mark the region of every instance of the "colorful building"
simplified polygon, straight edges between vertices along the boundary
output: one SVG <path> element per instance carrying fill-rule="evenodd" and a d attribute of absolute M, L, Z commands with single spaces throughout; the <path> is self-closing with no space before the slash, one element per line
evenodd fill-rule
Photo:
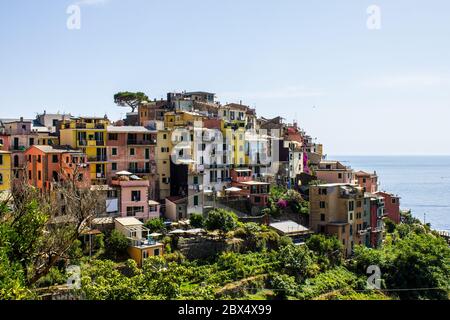
<path fill-rule="evenodd" d="M 261 208 L 267 206 L 270 190 L 270 184 L 265 182 L 258 181 L 254 181 L 252 175 L 252 171 L 249 169 L 243 168 L 245 169 L 233 169 L 230 171 L 231 181 L 231 186 L 241 190 L 237 193 L 247 199 L 251 205 L 257 207 Z"/>
<path fill-rule="evenodd" d="M 159 218 L 159 211 L 154 211 L 150 212 L 149 207 L 149 196 L 148 198 L 149 181 L 138 177 L 128 172 L 123 172 L 112 178 L 111 185 L 119 189 L 119 212 L 122 217 L 133 217 L 145 223 L 148 219 Z"/>
<path fill-rule="evenodd" d="M 341 162 L 337 161 L 321 160 L 316 170 L 315 171 L 317 179 L 322 182 L 329 183 L 334 183 L 355 184 L 355 175 L 353 170 L 349 167 L 342 164 Z"/>
<path fill-rule="evenodd" d="M 375 194 L 370 194 L 366 193 L 366 197 L 370 198 L 370 205 L 371 233 L 370 237 L 371 247 L 375 248 L 379 247 L 382 243 L 383 239 L 384 226 L 383 219 L 385 216 L 384 207 L 385 209 L 385 202 L 383 197 L 379 195 Z"/>
<path fill-rule="evenodd" d="M 385 199 L 384 200 L 385 216 L 395 223 L 399 224 L 401 220 L 400 211 L 400 197 L 396 195 L 383 191 L 379 191 L 375 194 L 381 196 Z"/>
<path fill-rule="evenodd" d="M 11 176 L 12 172 L 11 163 L 11 152 L 7 151 L 0 150 L 0 194 L 3 193 L 7 193 L 11 191 Z"/>
<path fill-rule="evenodd" d="M 378 191 L 378 177 L 376 173 L 377 172 L 371 173 L 370 173 L 363 171 L 359 171 L 355 173 L 355 178 L 356 182 L 359 186 L 363 188 L 364 192 L 374 193 Z"/>
<path fill-rule="evenodd" d="M 63 147 L 59 147 L 34 145 L 28 149 L 25 153 L 27 161 L 26 169 L 27 173 L 28 183 L 42 190 L 51 190 L 54 183 L 70 180 L 75 181 L 79 187 L 90 187 L 90 181 L 89 166 L 87 163 L 86 155 L 80 151 Z"/>
<path fill-rule="evenodd" d="M 38 137 L 37 133 L 32 131 L 32 121 L 21 118 L 20 119 L 14 120 L 2 121 L 2 125 L 3 127 L 0 136 L 0 144 L 3 144 L 2 150 L 11 152 L 11 161 L 13 177 L 18 178 L 23 178 L 26 165 L 25 152 L 29 147 L 37 143 Z"/>
<path fill-rule="evenodd" d="M 60 145 L 67 145 L 75 149 L 79 149 L 87 155 L 88 162 L 90 165 L 90 177 L 92 184 L 105 184 L 107 180 L 107 127 L 110 123 L 106 116 L 102 118 L 92 117 L 80 117 L 62 121 L 60 132 Z"/>
<path fill-rule="evenodd" d="M 150 235 L 150 230 L 144 227 L 142 222 L 132 217 L 128 217 L 126 218 L 118 218 L 114 219 L 115 223 L 115 229 L 127 237 L 129 244 L 127 251 L 131 258 L 136 261 L 138 266 L 142 268 L 145 259 L 151 256 L 159 256 L 164 254 L 164 244 L 155 241 Z"/>
<path fill-rule="evenodd" d="M 123 171 L 127 171 L 133 174 L 146 179 L 149 183 L 149 198 L 153 199 L 157 197 L 156 190 L 157 170 L 155 156 L 155 150 L 157 139 L 157 132 L 153 131 L 141 126 L 107 126 L 107 132 L 108 136 L 107 141 L 107 155 L 108 159 L 107 170 L 107 174 L 108 182 L 110 182 L 117 172 Z"/>
<path fill-rule="evenodd" d="M 309 215 L 310 228 L 317 233 L 322 233 L 336 236 L 343 244 L 347 255 L 351 254 L 355 244 L 365 244 L 365 239 L 362 238 L 363 221 L 364 207 L 364 193 L 361 188 L 350 184 L 335 183 L 333 184 L 326 184 L 312 185 L 309 190 L 310 208 L 310 217 Z"/>

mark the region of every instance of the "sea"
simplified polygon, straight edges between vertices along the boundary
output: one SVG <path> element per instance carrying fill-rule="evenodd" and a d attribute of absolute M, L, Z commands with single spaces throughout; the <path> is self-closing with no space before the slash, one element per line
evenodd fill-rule
<path fill-rule="evenodd" d="M 349 166 L 356 171 L 361 170 L 371 172 L 375 171 L 378 175 L 380 185 L 378 189 L 399 195 L 401 197 L 400 204 L 402 209 L 410 209 L 415 217 L 427 223 L 431 223 L 431 227 L 436 230 L 450 231 L 450 156 L 341 156 L 332 156 L 328 155 L 326 159 L 333 160 L 338 160 L 344 164 Z"/>

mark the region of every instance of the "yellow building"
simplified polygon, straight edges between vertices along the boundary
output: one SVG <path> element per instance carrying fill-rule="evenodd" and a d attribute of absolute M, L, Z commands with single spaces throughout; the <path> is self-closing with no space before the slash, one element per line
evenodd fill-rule
<path fill-rule="evenodd" d="M 6 192 L 11 190 L 11 153 L 7 151 L 1 151 L 0 149 L 0 193 Z"/>
<path fill-rule="evenodd" d="M 163 199 L 170 196 L 170 156 L 172 148 L 171 137 L 171 130 L 159 130 L 157 134 L 157 146 L 155 150 L 155 156 L 157 168 L 159 192 L 159 199 Z"/>
<path fill-rule="evenodd" d="M 179 111 L 175 112 L 169 112 L 165 113 L 164 118 L 164 124 L 165 128 L 171 129 L 175 127 L 184 127 L 193 126 L 195 122 L 200 122 L 207 117 L 203 115 L 195 112 L 182 111 Z"/>
<path fill-rule="evenodd" d="M 37 138 L 38 142 L 37 145 L 51 145 L 56 146 L 54 145 L 59 145 L 59 137 L 57 136 L 51 135 L 47 133 L 38 133 L 38 137 Z"/>
<path fill-rule="evenodd" d="M 62 122 L 60 130 L 60 145 L 67 145 L 80 150 L 87 155 L 90 166 L 90 177 L 93 184 L 106 184 L 107 156 L 107 151 L 106 147 L 107 137 L 107 127 L 110 123 L 106 117 L 102 118 L 88 117 L 83 117 L 81 118 L 73 118 Z"/>
<path fill-rule="evenodd" d="M 245 142 L 245 137 L 246 129 L 243 127 L 233 127 L 235 128 L 228 127 L 225 123 L 222 126 L 222 133 L 224 140 L 224 145 L 226 145 L 227 150 L 224 150 L 224 155 L 228 156 L 228 164 L 238 166 L 242 166 L 246 165 Z"/>

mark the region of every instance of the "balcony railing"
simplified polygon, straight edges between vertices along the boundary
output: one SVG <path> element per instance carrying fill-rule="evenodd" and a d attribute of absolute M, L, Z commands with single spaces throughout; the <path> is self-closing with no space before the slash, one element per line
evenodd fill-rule
<path fill-rule="evenodd" d="M 127 170 L 131 173 L 136 174 L 146 174 L 153 173 L 152 170 L 153 172 L 152 168 L 130 168 Z"/>
<path fill-rule="evenodd" d="M 105 155 L 100 155 L 102 156 L 98 156 L 88 157 L 88 161 L 91 162 L 106 162 L 107 160 L 107 156 Z"/>
<path fill-rule="evenodd" d="M 127 140 L 127 144 L 130 145 L 154 145 L 156 144 L 156 140 Z"/>

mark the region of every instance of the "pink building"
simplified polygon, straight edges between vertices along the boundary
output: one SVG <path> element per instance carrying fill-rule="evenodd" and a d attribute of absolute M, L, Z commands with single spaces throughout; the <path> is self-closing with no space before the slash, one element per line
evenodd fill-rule
<path fill-rule="evenodd" d="M 153 202 L 149 205 L 148 191 L 149 187 L 149 181 L 138 177 L 134 175 L 124 174 L 112 178 L 112 186 L 117 188 L 120 190 L 119 211 L 120 216 L 125 217 L 134 217 L 144 222 L 150 219 L 159 218 L 159 207 Z M 152 211 L 149 210 L 151 205 Z"/>
<path fill-rule="evenodd" d="M 38 142 L 38 137 L 37 133 L 32 131 L 32 124 L 31 120 L 25 120 L 21 118 L 17 120 L 3 121 L 3 125 L 2 132 L 0 136 L 0 144 L 2 144 L 2 150 L 11 152 L 12 153 L 11 157 L 13 173 L 15 177 L 19 177 L 20 173 L 24 173 L 26 165 L 25 150 Z"/>
<path fill-rule="evenodd" d="M 361 187 L 363 188 L 364 192 L 374 193 L 378 191 L 378 177 L 376 173 L 377 172 L 372 173 L 368 173 L 363 171 L 359 171 L 355 173 L 355 175 L 356 183 Z"/>
<path fill-rule="evenodd" d="M 319 164 L 317 169 L 315 169 L 317 179 L 325 183 L 336 183 L 355 184 L 355 176 L 354 172 L 351 168 L 344 165 L 338 161 L 334 161 L 322 160 Z"/>
<path fill-rule="evenodd" d="M 270 184 L 265 182 L 253 181 L 252 176 L 252 170 L 248 169 L 232 169 L 230 173 L 231 179 L 232 180 L 231 185 L 242 190 L 237 193 L 241 196 L 247 197 L 252 206 L 262 207 L 267 206 L 268 202 Z"/>
<path fill-rule="evenodd" d="M 127 171 L 139 177 L 146 179 L 149 183 L 149 198 L 153 200 L 156 196 L 156 165 L 155 158 L 156 136 L 156 131 L 152 131 L 142 126 L 107 126 L 108 137 L 107 142 L 107 149 L 108 163 L 107 174 L 108 182 L 111 182 L 116 173 L 122 171 Z"/>
<path fill-rule="evenodd" d="M 401 219 L 400 214 L 400 197 L 383 191 L 378 191 L 380 192 L 376 192 L 376 194 L 381 196 L 384 198 L 385 208 L 385 216 L 387 217 L 394 222 L 394 223 L 399 224 Z"/>

